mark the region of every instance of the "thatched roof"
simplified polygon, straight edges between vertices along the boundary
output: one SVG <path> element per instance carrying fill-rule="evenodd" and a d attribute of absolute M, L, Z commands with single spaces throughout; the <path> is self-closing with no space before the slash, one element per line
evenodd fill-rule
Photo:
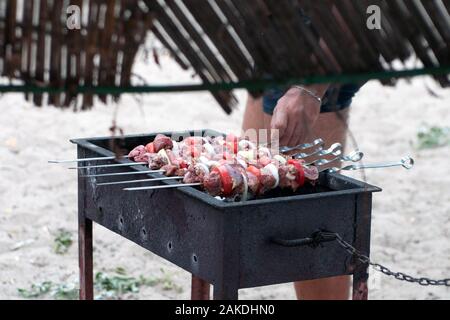
<path fill-rule="evenodd" d="M 391 70 L 393 61 L 404 61 L 413 55 L 427 68 L 450 66 L 450 0 L 348 0 L 328 1 L 306 0 L 148 0 L 88 1 L 89 18 L 84 21 L 82 31 L 68 31 L 64 23 L 65 13 L 60 0 L 40 0 L 40 8 L 33 8 L 34 1 L 25 1 L 22 20 L 16 20 L 17 0 L 9 0 L 0 18 L 0 58 L 4 61 L 2 75 L 23 79 L 28 83 L 48 83 L 53 86 L 100 85 L 125 85 L 129 83 L 131 66 L 138 48 L 143 43 L 146 30 L 151 29 L 183 68 L 192 67 L 205 83 L 232 82 L 266 78 L 275 79 L 299 78 L 315 75 L 333 75 L 345 73 L 362 73 Z M 370 5 L 377 5 L 381 10 L 381 29 L 367 28 L 367 19 L 372 15 L 366 11 Z M 215 97 L 225 111 L 230 112 L 235 100 L 230 91 L 213 91 Z M 66 105 L 75 94 L 67 94 L 62 102 L 53 94 L 50 103 Z M 48 80 L 43 64 L 32 61 L 43 61 L 46 54 L 51 54 Z M 449 75 L 435 75 L 436 79 L 444 86 L 449 84 Z M 51 35 L 51 51 L 45 49 L 45 35 Z M 33 9 L 40 12 L 39 21 L 32 23 Z M 85 107 L 92 103 L 91 95 L 84 95 Z M 41 97 L 35 94 L 34 102 L 40 105 Z M 70 3 L 80 5 L 87 2 L 79 0 Z M 99 58 L 99 65 L 93 62 Z M 104 15 L 104 23 L 99 23 Z"/>

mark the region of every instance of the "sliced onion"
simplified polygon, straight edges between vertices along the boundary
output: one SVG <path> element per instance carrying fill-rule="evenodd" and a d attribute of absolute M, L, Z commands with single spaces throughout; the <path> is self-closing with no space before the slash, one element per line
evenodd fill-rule
<path fill-rule="evenodd" d="M 196 168 L 199 167 L 203 170 L 201 171 L 204 171 L 205 174 L 209 174 L 210 171 L 207 165 L 203 163 L 197 163 L 195 166 Z"/>
<path fill-rule="evenodd" d="M 274 164 L 270 163 L 264 167 L 265 171 L 268 171 L 275 179 L 275 183 L 273 187 L 272 187 L 273 189 L 278 187 L 279 183 L 279 176 L 278 169 Z"/>
<path fill-rule="evenodd" d="M 213 155 L 216 153 L 214 147 L 209 143 L 205 143 L 203 146 L 208 154 Z"/>
<path fill-rule="evenodd" d="M 250 161 L 254 159 L 254 155 L 253 151 L 249 150 L 247 151 L 241 150 L 243 151 L 239 151 L 237 155 L 242 158 L 247 159 L 245 160 Z"/>
<path fill-rule="evenodd" d="M 241 172 L 241 173 L 243 180 L 244 185 L 244 189 L 242 197 L 242 200 L 245 201 L 248 199 L 248 182 L 247 178 L 244 173 Z"/>
<path fill-rule="evenodd" d="M 219 165 L 219 162 L 218 161 L 210 160 L 209 160 L 207 164 L 209 168 L 210 167 L 211 168 Z"/>
<path fill-rule="evenodd" d="M 286 165 L 287 160 L 283 157 L 280 155 L 276 155 L 272 158 L 280 162 L 280 164 L 284 165 L 285 163 Z"/>
<path fill-rule="evenodd" d="M 236 159 L 237 162 L 244 168 L 248 167 L 247 166 L 247 164 L 244 160 L 240 159 Z"/>
<path fill-rule="evenodd" d="M 162 149 L 158 152 L 158 156 L 159 155 L 167 160 L 167 162 L 170 166 L 171 162 L 169 156 L 168 156 L 166 151 L 164 150 L 166 149 Z"/>
<path fill-rule="evenodd" d="M 262 153 L 270 158 L 271 157 L 271 153 L 270 150 L 266 147 L 263 147 L 259 148 L 259 154 L 261 154 Z"/>
<path fill-rule="evenodd" d="M 248 145 L 248 149 L 254 150 L 256 148 L 255 144 L 248 140 L 241 140 L 239 143 L 239 149 L 241 150 L 245 150 L 247 147 Z"/>
<path fill-rule="evenodd" d="M 172 144 L 173 146 L 172 151 L 177 154 L 178 154 L 180 149 L 178 145 L 178 144 L 179 143 L 174 140 L 172 140 Z"/>
<path fill-rule="evenodd" d="M 209 161 L 210 161 L 207 157 L 203 156 L 201 156 L 198 158 L 198 162 L 203 163 L 203 164 L 208 165 Z"/>

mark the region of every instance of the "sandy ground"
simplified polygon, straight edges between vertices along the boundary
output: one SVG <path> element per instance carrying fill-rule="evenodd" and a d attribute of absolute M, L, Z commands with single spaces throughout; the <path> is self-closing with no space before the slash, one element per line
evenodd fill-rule
<path fill-rule="evenodd" d="M 139 104 L 132 96 L 124 96 L 119 105 L 105 106 L 99 103 L 92 111 L 80 113 L 58 110 L 52 107 L 36 108 L 25 102 L 21 95 L 11 94 L 0 97 L 0 299 L 18 299 L 17 289 L 48 280 L 58 283 L 72 283 L 78 280 L 77 245 L 73 245 L 65 255 L 56 255 L 53 250 L 53 240 L 58 228 L 69 229 L 76 236 L 77 209 L 76 174 L 63 166 L 46 164 L 50 158 L 75 158 L 75 147 L 67 141 L 71 138 L 108 135 L 114 108 L 118 107 L 118 124 L 127 134 L 157 131 L 207 127 L 223 131 L 239 131 L 246 92 L 239 92 L 240 106 L 231 116 L 224 115 L 209 93 L 176 94 L 166 95 L 160 94 L 144 96 Z M 372 239 L 372 256 L 374 260 L 410 274 L 439 278 L 450 277 L 450 147 L 417 152 L 412 146 L 418 129 L 423 124 L 450 125 L 450 90 L 445 91 L 437 87 L 427 78 L 418 78 L 409 84 L 402 80 L 396 88 L 384 88 L 376 82 L 368 83 L 355 99 L 351 117 L 351 127 L 360 147 L 366 154 L 366 162 L 396 160 L 409 153 L 417 160 L 414 170 L 392 169 L 367 171 L 368 182 L 385 189 L 374 196 Z M 140 292 L 128 297 L 143 299 L 186 299 L 189 295 L 190 276 L 186 272 L 99 226 L 95 226 L 95 270 L 110 271 L 119 266 L 125 268 L 131 276 L 146 275 L 162 276 L 161 267 L 183 290 L 165 290 L 160 286 L 142 288 Z M 423 287 L 399 281 L 371 272 L 370 299 L 450 299 L 450 288 Z M 192 81 L 190 72 L 180 72 L 176 65 L 166 58 L 162 58 L 164 70 L 138 62 L 134 70 L 154 83 Z M 240 297 L 244 299 L 294 299 L 294 293 L 291 284 L 240 290 Z M 425 83 L 433 87 L 442 98 L 434 98 L 425 90 Z"/>

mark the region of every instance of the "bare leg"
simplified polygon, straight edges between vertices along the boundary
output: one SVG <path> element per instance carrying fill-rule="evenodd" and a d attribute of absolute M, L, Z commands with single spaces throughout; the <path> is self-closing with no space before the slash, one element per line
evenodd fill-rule
<path fill-rule="evenodd" d="M 262 98 L 255 99 L 249 95 L 248 98 L 242 126 L 243 130 L 245 131 L 249 129 L 262 129 L 266 128 L 264 125 L 264 114 L 262 110 Z"/>
<path fill-rule="evenodd" d="M 329 278 L 299 282 L 294 283 L 298 299 L 315 299 L 313 300 L 338 299 L 343 300 L 349 298 L 350 286 L 350 276 L 341 276 Z M 312 136 L 307 138 L 304 142 L 313 140 L 318 137 L 322 138 L 328 146 L 336 142 L 340 142 L 345 148 L 346 136 L 346 127 L 349 110 L 347 109 L 342 111 L 338 114 L 333 112 L 321 114 L 312 131 Z M 247 103 L 247 108 L 244 116 L 243 131 L 251 128 L 256 129 L 266 129 L 270 128 L 271 116 L 263 113 L 262 108 L 262 99 L 249 99 Z"/>

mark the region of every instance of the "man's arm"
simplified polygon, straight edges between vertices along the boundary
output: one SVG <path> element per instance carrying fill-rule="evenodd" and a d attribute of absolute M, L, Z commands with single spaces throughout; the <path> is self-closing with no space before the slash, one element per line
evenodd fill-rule
<path fill-rule="evenodd" d="M 321 102 L 313 95 L 323 98 L 329 86 L 327 85 L 312 85 L 310 86 L 302 86 L 309 91 L 296 87 L 292 87 L 287 91 L 283 97 L 279 99 L 274 111 L 271 123 L 271 129 L 279 129 L 280 146 L 293 146 L 304 142 L 310 133 L 311 129 L 318 118 L 320 113 Z"/>

